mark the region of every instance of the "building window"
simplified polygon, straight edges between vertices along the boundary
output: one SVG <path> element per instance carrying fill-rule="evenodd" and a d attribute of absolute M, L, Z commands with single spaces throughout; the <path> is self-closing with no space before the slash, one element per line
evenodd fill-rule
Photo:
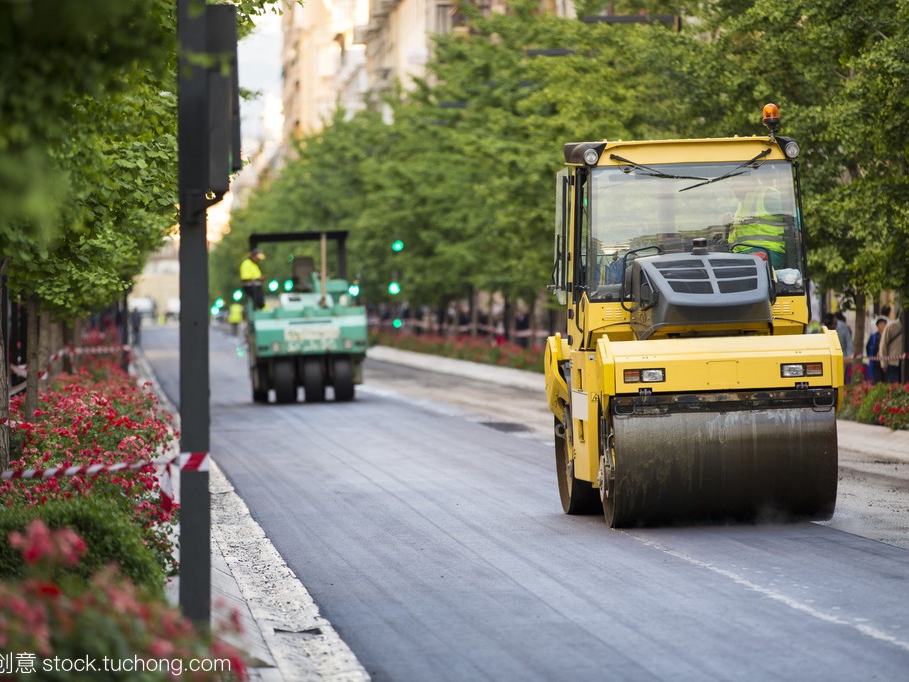
<path fill-rule="evenodd" d="M 455 25 L 454 21 L 456 12 L 455 8 L 450 4 L 439 3 L 436 7 L 436 15 L 435 28 L 434 32 L 441 35 L 445 35 L 449 34 Z"/>

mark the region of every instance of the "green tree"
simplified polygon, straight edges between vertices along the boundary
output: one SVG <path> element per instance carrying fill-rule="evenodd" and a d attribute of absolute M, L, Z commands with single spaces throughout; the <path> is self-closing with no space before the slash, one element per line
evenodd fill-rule
<path fill-rule="evenodd" d="M 66 322 L 120 296 L 174 223 L 176 199 L 176 3 L 172 0 L 35 0 L 0 3 L 0 267 L 7 273 L 10 295 L 28 302 L 30 325 L 29 351 L 39 348 L 37 318 L 42 313 Z M 36 403 L 39 356 L 30 357 L 26 415 Z M 248 28 L 252 16 L 264 12 L 269 0 L 244 0 L 240 4 L 241 23 Z M 0 435 L 0 467 L 7 466 L 7 428 Z M 5 390 L 0 402 L 0 418 L 8 414 Z"/>

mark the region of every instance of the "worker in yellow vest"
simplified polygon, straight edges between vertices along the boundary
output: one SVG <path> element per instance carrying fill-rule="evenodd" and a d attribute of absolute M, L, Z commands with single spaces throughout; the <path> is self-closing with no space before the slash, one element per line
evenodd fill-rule
<path fill-rule="evenodd" d="M 755 185 L 746 175 L 732 177 L 732 187 L 739 202 L 737 210 L 731 218 L 731 228 L 728 238 L 729 243 L 744 242 L 761 248 L 739 248 L 737 252 L 750 252 L 765 259 L 769 252 L 771 265 L 776 269 L 786 268 L 785 247 L 785 226 L 781 196 L 778 190 L 771 187 Z"/>
<path fill-rule="evenodd" d="M 228 314 L 228 322 L 231 327 L 232 336 L 238 336 L 239 328 L 240 323 L 243 321 L 243 316 L 244 310 L 243 305 L 237 302 L 233 302 L 229 307 Z"/>
<path fill-rule="evenodd" d="M 257 310 L 264 307 L 263 275 L 258 264 L 265 259 L 264 253 L 260 250 L 256 248 L 251 250 L 247 258 L 243 260 L 240 266 L 240 278 L 242 282 L 244 292 Z"/>

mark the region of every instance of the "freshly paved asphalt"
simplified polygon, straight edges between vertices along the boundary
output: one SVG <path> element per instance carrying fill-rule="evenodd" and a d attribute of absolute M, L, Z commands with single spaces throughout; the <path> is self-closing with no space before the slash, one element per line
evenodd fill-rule
<path fill-rule="evenodd" d="M 350 406 L 346 423 L 337 423 L 335 405 L 251 406 L 244 376 L 222 376 L 223 366 L 212 377 L 212 450 L 252 508 L 260 553 L 271 537 L 278 550 L 266 560 L 288 569 L 277 573 L 246 555 L 250 543 L 229 541 L 234 532 L 212 531 L 227 566 L 250 610 L 259 636 L 273 657 L 258 672 L 266 679 L 364 679 L 364 666 L 374 678 L 396 680 L 559 679 L 608 675 L 623 679 L 896 679 L 909 663 L 907 587 L 909 552 L 813 524 L 758 526 L 652 529 L 606 534 L 598 520 L 563 517 L 552 505 L 551 462 L 531 443 L 422 408 L 368 394 Z M 432 365 L 432 369 L 541 390 L 542 377 L 372 348 L 371 360 Z M 871 448 L 882 456 L 907 457 L 906 434 L 841 421 L 841 448 Z M 303 588 L 297 576 L 307 585 L 327 618 L 308 600 L 310 627 L 275 628 L 282 614 L 272 615 L 257 604 L 272 592 L 285 595 L 284 606 L 310 597 L 282 590 Z M 164 388 L 176 396 L 175 332 L 145 333 L 146 353 Z M 282 652 L 282 640 L 315 640 L 332 626 L 341 633 L 340 658 L 325 654 L 307 669 Z M 213 357 L 225 365 L 236 344 L 213 338 Z M 244 592 L 250 573 L 270 574 L 272 580 Z"/>

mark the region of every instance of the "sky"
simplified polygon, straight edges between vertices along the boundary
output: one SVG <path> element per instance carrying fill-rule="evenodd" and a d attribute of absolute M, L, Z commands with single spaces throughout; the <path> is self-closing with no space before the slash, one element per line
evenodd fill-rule
<path fill-rule="evenodd" d="M 242 148 L 245 155 L 259 148 L 268 127 L 273 128 L 277 124 L 280 132 L 280 120 L 277 115 L 281 110 L 281 64 L 282 36 L 280 15 L 269 12 L 258 20 L 256 30 L 238 43 L 238 75 L 241 88 L 259 91 L 263 94 L 253 100 L 241 100 L 241 126 Z M 267 118 L 267 122 L 263 124 L 263 113 Z"/>

